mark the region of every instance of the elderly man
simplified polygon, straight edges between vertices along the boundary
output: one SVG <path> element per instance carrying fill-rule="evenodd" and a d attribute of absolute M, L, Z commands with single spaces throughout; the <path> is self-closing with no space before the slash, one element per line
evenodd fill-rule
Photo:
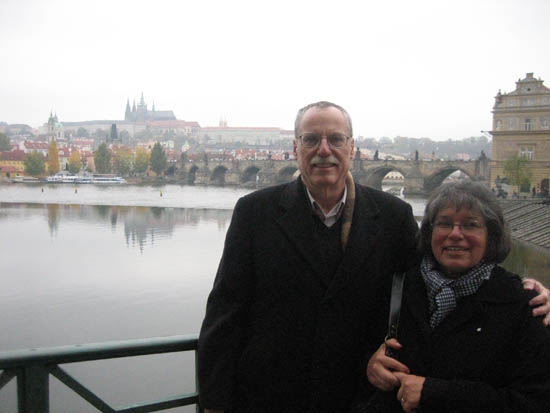
<path fill-rule="evenodd" d="M 358 386 L 365 377 L 366 362 L 383 338 L 387 315 L 381 310 L 387 307 L 393 272 L 404 270 L 415 262 L 417 225 L 408 204 L 386 193 L 354 183 L 349 170 L 354 148 L 351 119 L 343 107 L 327 102 L 317 102 L 301 109 L 296 118 L 294 149 L 301 175 L 296 181 L 254 192 L 240 199 L 236 205 L 199 338 L 199 376 L 201 405 L 209 412 L 342 412 L 347 410 Z"/>

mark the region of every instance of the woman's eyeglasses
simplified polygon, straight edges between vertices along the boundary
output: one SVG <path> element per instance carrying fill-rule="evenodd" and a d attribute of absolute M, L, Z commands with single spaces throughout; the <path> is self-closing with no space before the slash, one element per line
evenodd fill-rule
<path fill-rule="evenodd" d="M 485 227 L 485 225 L 479 222 L 475 221 L 469 221 L 462 223 L 454 223 L 442 221 L 437 221 L 433 224 L 434 230 L 441 234 L 448 234 L 452 232 L 455 226 L 458 226 L 461 232 L 466 235 L 470 235 L 479 234 Z"/>

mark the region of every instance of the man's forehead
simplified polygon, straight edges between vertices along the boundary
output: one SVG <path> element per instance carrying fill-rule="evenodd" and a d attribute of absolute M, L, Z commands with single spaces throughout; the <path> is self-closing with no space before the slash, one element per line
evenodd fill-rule
<path fill-rule="evenodd" d="M 322 121 L 342 122 L 346 129 L 349 129 L 347 121 L 344 113 L 337 108 L 332 106 L 327 107 L 313 107 L 308 109 L 304 114 L 299 125 L 299 129 L 302 129 L 304 125 L 312 122 L 316 123 Z"/>

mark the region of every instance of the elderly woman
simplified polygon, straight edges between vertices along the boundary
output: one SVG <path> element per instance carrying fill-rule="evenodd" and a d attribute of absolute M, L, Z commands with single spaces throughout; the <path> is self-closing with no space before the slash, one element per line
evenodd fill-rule
<path fill-rule="evenodd" d="M 429 199 L 420 230 L 420 247 L 424 257 L 421 263 L 406 273 L 397 341 L 393 339 L 382 345 L 369 361 L 367 375 L 371 384 L 378 388 L 365 411 L 473 412 L 550 412 L 550 331 L 533 314 L 528 304 L 534 293 L 523 289 L 520 279 L 497 265 L 505 259 L 510 249 L 510 236 L 500 207 L 492 192 L 480 184 L 468 181 L 442 185 Z M 386 345 L 398 351 L 397 360 L 385 355 Z"/>

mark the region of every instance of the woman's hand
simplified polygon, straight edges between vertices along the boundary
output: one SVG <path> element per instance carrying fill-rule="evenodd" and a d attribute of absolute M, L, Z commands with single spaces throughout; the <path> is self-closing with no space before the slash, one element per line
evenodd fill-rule
<path fill-rule="evenodd" d="M 540 282 L 533 279 L 527 278 L 522 281 L 524 289 L 530 290 L 534 290 L 539 294 L 529 302 L 529 306 L 535 307 L 533 310 L 533 316 L 544 316 L 543 323 L 546 327 L 550 325 L 550 291 L 546 288 Z"/>
<path fill-rule="evenodd" d="M 384 391 L 388 391 L 400 385 L 400 381 L 396 376 L 394 372 L 410 373 L 408 367 L 395 359 L 385 355 L 386 345 L 394 349 L 398 350 L 403 346 L 395 339 L 389 339 L 379 347 L 379 348 L 371 357 L 368 363 L 367 370 L 367 376 L 370 383 L 377 388 Z"/>
<path fill-rule="evenodd" d="M 400 383 L 400 387 L 397 394 L 397 398 L 401 404 L 404 412 L 408 413 L 413 411 L 419 406 L 422 388 L 426 377 L 417 376 L 399 372 L 395 372 L 394 374 L 398 379 Z"/>

